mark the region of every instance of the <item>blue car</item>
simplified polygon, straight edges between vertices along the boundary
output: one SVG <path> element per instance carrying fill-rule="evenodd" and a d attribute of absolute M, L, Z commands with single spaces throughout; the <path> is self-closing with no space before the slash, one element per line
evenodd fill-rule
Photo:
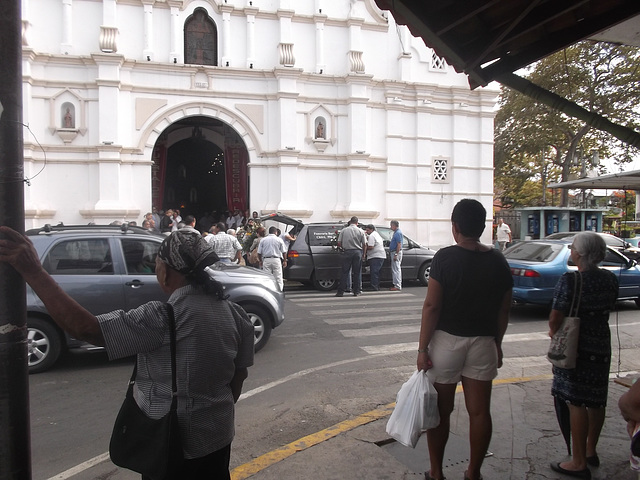
<path fill-rule="evenodd" d="M 513 290 L 513 300 L 517 303 L 527 303 L 545 305 L 551 305 L 554 289 L 559 279 L 564 272 L 577 271 L 577 266 L 570 260 L 570 249 L 571 241 L 563 240 L 542 239 L 520 242 L 505 250 L 504 254 L 511 269 L 514 283 Z M 607 247 L 607 254 L 600 267 L 611 271 L 619 278 L 619 300 L 634 300 L 640 308 L 640 268 L 636 260 L 629 259 L 611 247 Z"/>

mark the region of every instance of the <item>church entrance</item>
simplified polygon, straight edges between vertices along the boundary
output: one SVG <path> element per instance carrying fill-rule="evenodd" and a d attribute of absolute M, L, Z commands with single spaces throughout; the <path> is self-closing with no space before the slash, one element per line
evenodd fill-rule
<path fill-rule="evenodd" d="M 215 222 L 228 216 L 227 212 L 233 212 L 236 208 L 243 212 L 248 208 L 249 202 L 248 173 L 248 152 L 238 133 L 226 123 L 214 118 L 199 116 L 185 118 L 171 125 L 160 135 L 153 150 L 152 187 L 153 206 L 159 210 L 180 209 L 181 216 L 194 215 L 198 221 L 206 215 Z M 203 228 L 207 225 L 196 225 Z"/>

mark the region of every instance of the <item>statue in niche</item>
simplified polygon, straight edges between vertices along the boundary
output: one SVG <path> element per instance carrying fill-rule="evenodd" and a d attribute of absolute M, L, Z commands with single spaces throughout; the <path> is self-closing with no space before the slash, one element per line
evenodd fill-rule
<path fill-rule="evenodd" d="M 71 111 L 70 107 L 67 107 L 63 119 L 63 124 L 64 128 L 73 128 L 75 127 L 75 123 Z"/>
<path fill-rule="evenodd" d="M 325 139 L 325 130 L 323 122 L 320 120 L 317 125 L 316 130 L 316 139 Z"/>

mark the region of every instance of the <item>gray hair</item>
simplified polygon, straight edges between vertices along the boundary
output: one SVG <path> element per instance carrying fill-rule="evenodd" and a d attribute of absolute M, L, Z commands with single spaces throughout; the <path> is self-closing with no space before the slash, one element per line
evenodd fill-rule
<path fill-rule="evenodd" d="M 596 233 L 586 231 L 588 232 L 582 232 L 576 235 L 573 240 L 572 246 L 580 256 L 584 264 L 583 266 L 591 268 L 597 268 L 599 264 L 605 257 L 607 249 L 604 239 Z"/>

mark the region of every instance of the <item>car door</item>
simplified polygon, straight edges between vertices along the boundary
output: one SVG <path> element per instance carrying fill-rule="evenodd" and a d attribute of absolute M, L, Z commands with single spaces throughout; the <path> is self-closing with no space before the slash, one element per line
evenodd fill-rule
<path fill-rule="evenodd" d="M 608 247 L 605 259 L 601 262 L 600 267 L 610 271 L 615 274 L 619 282 L 619 289 L 618 298 L 636 298 L 640 297 L 640 271 L 636 262 L 628 259 L 610 247 Z"/>
<path fill-rule="evenodd" d="M 150 301 L 166 301 L 169 296 L 162 291 L 155 274 L 155 262 L 160 244 L 160 240 L 138 238 L 134 237 L 113 238 L 117 247 L 117 251 L 122 262 L 123 269 L 121 278 L 124 294 L 124 310 L 130 310 Z"/>
<path fill-rule="evenodd" d="M 124 306 L 124 290 L 121 276 L 116 271 L 113 260 L 112 251 L 108 238 L 83 237 L 77 237 L 72 239 L 63 239 L 53 244 L 44 255 L 42 262 L 45 269 L 61 287 L 64 291 L 90 312 L 95 315 L 108 312 Z"/>
<path fill-rule="evenodd" d="M 337 248 L 337 240 L 339 232 L 344 228 L 344 224 L 340 223 L 335 224 L 309 225 L 306 233 L 307 237 L 306 239 L 311 255 L 311 259 L 316 280 L 339 280 L 341 275 L 342 267 L 342 261 L 340 252 Z"/>

